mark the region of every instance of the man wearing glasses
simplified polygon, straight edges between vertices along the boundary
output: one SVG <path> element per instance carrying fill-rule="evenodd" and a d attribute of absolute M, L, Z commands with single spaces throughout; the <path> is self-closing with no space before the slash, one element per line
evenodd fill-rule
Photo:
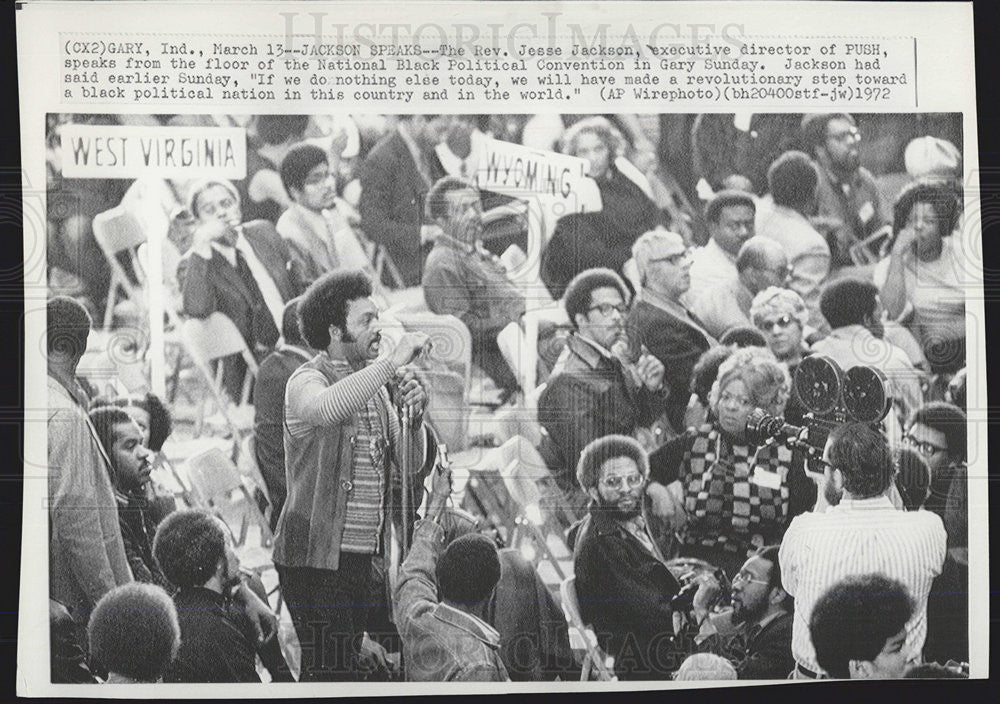
<path fill-rule="evenodd" d="M 661 553 L 647 530 L 642 510 L 649 467 L 646 453 L 634 438 L 612 435 L 596 440 L 583 449 L 576 473 L 580 485 L 594 501 L 577 534 L 574 552 L 574 566 L 579 607 L 583 621 L 593 627 L 601 647 L 614 658 L 616 675 L 623 680 L 668 679 L 687 654 L 678 651 L 674 644 L 672 597 L 679 591 L 679 584 L 668 569 Z"/>
<path fill-rule="evenodd" d="M 626 336 L 627 290 L 622 279 L 610 269 L 591 269 L 580 273 L 570 283 L 563 298 L 566 311 L 575 328 L 555 365 L 546 387 L 539 399 L 538 420 L 546 432 L 538 449 L 567 498 L 569 507 L 578 514 L 584 511 L 589 500 L 576 484 L 574 474 L 582 449 L 593 440 L 609 434 L 634 435 L 638 429 L 648 427 L 663 415 L 666 407 L 664 392 L 664 366 L 658 359 Z"/>
<path fill-rule="evenodd" d="M 667 417 L 675 431 L 683 431 L 683 418 L 691 394 L 689 385 L 695 363 L 716 341 L 681 301 L 682 296 L 691 287 L 692 256 L 680 236 L 659 227 L 640 236 L 633 246 L 633 255 L 639 274 L 641 287 L 628 318 L 630 336 L 648 349 L 663 365 L 666 371 L 665 384 L 668 391 L 667 406 Z"/>
<path fill-rule="evenodd" d="M 729 623 L 742 628 L 734 635 L 720 633 L 721 637 L 709 640 L 712 651 L 734 658 L 739 679 L 786 679 L 795 664 L 791 652 L 793 613 L 793 601 L 782 587 L 779 547 L 773 545 L 760 548 L 744 564 L 732 581 Z M 704 624 L 703 633 L 713 631 L 714 627 L 705 621 L 710 615 L 709 606 L 718 601 L 722 588 L 713 574 L 704 574 L 694 599 L 693 613 L 699 624 Z"/>
<path fill-rule="evenodd" d="M 849 252 L 850 246 L 874 233 L 889 222 L 883 200 L 873 177 L 868 170 L 860 166 L 860 134 L 852 116 L 844 113 L 806 115 L 802 122 L 803 143 L 819 163 L 817 195 L 819 217 L 826 221 L 827 240 L 831 250 L 831 270 L 853 265 Z"/>

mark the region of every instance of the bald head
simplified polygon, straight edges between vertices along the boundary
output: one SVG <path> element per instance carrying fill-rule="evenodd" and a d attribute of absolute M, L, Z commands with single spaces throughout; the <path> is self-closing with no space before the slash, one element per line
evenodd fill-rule
<path fill-rule="evenodd" d="M 762 236 L 754 236 L 744 243 L 737 256 L 736 267 L 742 282 L 751 292 L 755 294 L 771 286 L 784 287 L 788 274 L 788 258 L 782 246 L 770 238 Z"/>

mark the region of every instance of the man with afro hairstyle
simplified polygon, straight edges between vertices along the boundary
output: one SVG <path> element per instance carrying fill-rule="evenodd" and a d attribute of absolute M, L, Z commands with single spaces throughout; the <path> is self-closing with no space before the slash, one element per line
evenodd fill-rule
<path fill-rule="evenodd" d="M 152 552 L 164 575 L 178 590 L 174 595 L 180 626 L 182 643 L 175 660 L 164 677 L 167 682 L 260 682 L 255 663 L 255 655 L 259 655 L 275 681 L 291 681 L 291 675 L 280 651 L 276 630 L 262 640 L 240 603 L 233 602 L 232 593 L 242 582 L 239 560 L 234 551 L 232 539 L 227 527 L 216 517 L 200 510 L 182 510 L 171 514 L 159 525 Z"/>
<path fill-rule="evenodd" d="M 88 628 L 91 661 L 97 667 L 108 672 L 106 683 L 148 683 L 160 681 L 179 650 L 181 633 L 175 605 L 163 588 L 153 584 L 131 583 L 116 588 L 103 596 L 92 613 Z"/>

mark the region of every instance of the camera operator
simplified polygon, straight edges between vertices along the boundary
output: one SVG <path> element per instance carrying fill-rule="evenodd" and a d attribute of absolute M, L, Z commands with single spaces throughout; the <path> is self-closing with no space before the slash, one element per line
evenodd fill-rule
<path fill-rule="evenodd" d="M 913 597 L 916 606 L 906 628 L 906 647 L 912 658 L 919 658 L 927 632 L 927 601 L 932 581 L 941 571 L 945 556 L 946 534 L 940 517 L 928 511 L 898 511 L 890 499 L 895 469 L 891 450 L 885 438 L 869 424 L 847 422 L 831 431 L 824 453 L 826 495 L 832 505 L 824 512 L 813 511 L 792 519 L 780 548 L 781 580 L 784 587 L 796 600 L 792 644 L 796 678 L 816 679 L 820 670 L 808 629 L 813 606 L 826 590 L 843 578 L 878 572 L 901 582 Z"/>

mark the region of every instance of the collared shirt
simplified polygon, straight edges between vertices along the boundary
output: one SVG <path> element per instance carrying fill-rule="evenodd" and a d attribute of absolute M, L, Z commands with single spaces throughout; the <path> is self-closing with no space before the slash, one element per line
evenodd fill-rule
<path fill-rule="evenodd" d="M 502 264 L 478 242 L 474 244 L 463 242 L 443 233 L 437 239 L 425 263 L 422 284 L 425 299 L 430 310 L 438 314 L 450 314 L 460 318 L 474 336 L 474 344 L 480 344 L 480 334 L 488 334 L 494 338 L 498 331 L 518 319 L 525 309 L 524 294 L 509 280 Z"/>
<path fill-rule="evenodd" d="M 921 383 L 922 373 L 914 367 L 906 353 L 891 343 L 876 337 L 869 329 L 861 325 L 849 325 L 832 330 L 829 336 L 812 344 L 813 353 L 830 357 L 846 372 L 852 367 L 860 365 L 872 366 L 884 372 L 889 380 L 889 391 L 894 398 L 902 402 L 904 409 L 903 419 L 921 405 L 923 397 Z"/>
<path fill-rule="evenodd" d="M 946 550 L 946 535 L 940 517 L 928 511 L 908 512 L 897 510 L 885 495 L 867 499 L 847 499 L 823 513 L 809 512 L 793 519 L 781 543 L 780 554 L 782 586 L 795 600 L 792 648 L 796 662 L 814 672 L 820 672 L 809 632 L 809 621 L 816 601 L 832 586 L 843 578 L 878 572 L 899 581 L 906 586 L 916 606 L 913 616 L 906 626 L 906 643 L 911 659 L 919 658 L 927 633 L 927 599 L 933 579 L 941 572 Z"/>

